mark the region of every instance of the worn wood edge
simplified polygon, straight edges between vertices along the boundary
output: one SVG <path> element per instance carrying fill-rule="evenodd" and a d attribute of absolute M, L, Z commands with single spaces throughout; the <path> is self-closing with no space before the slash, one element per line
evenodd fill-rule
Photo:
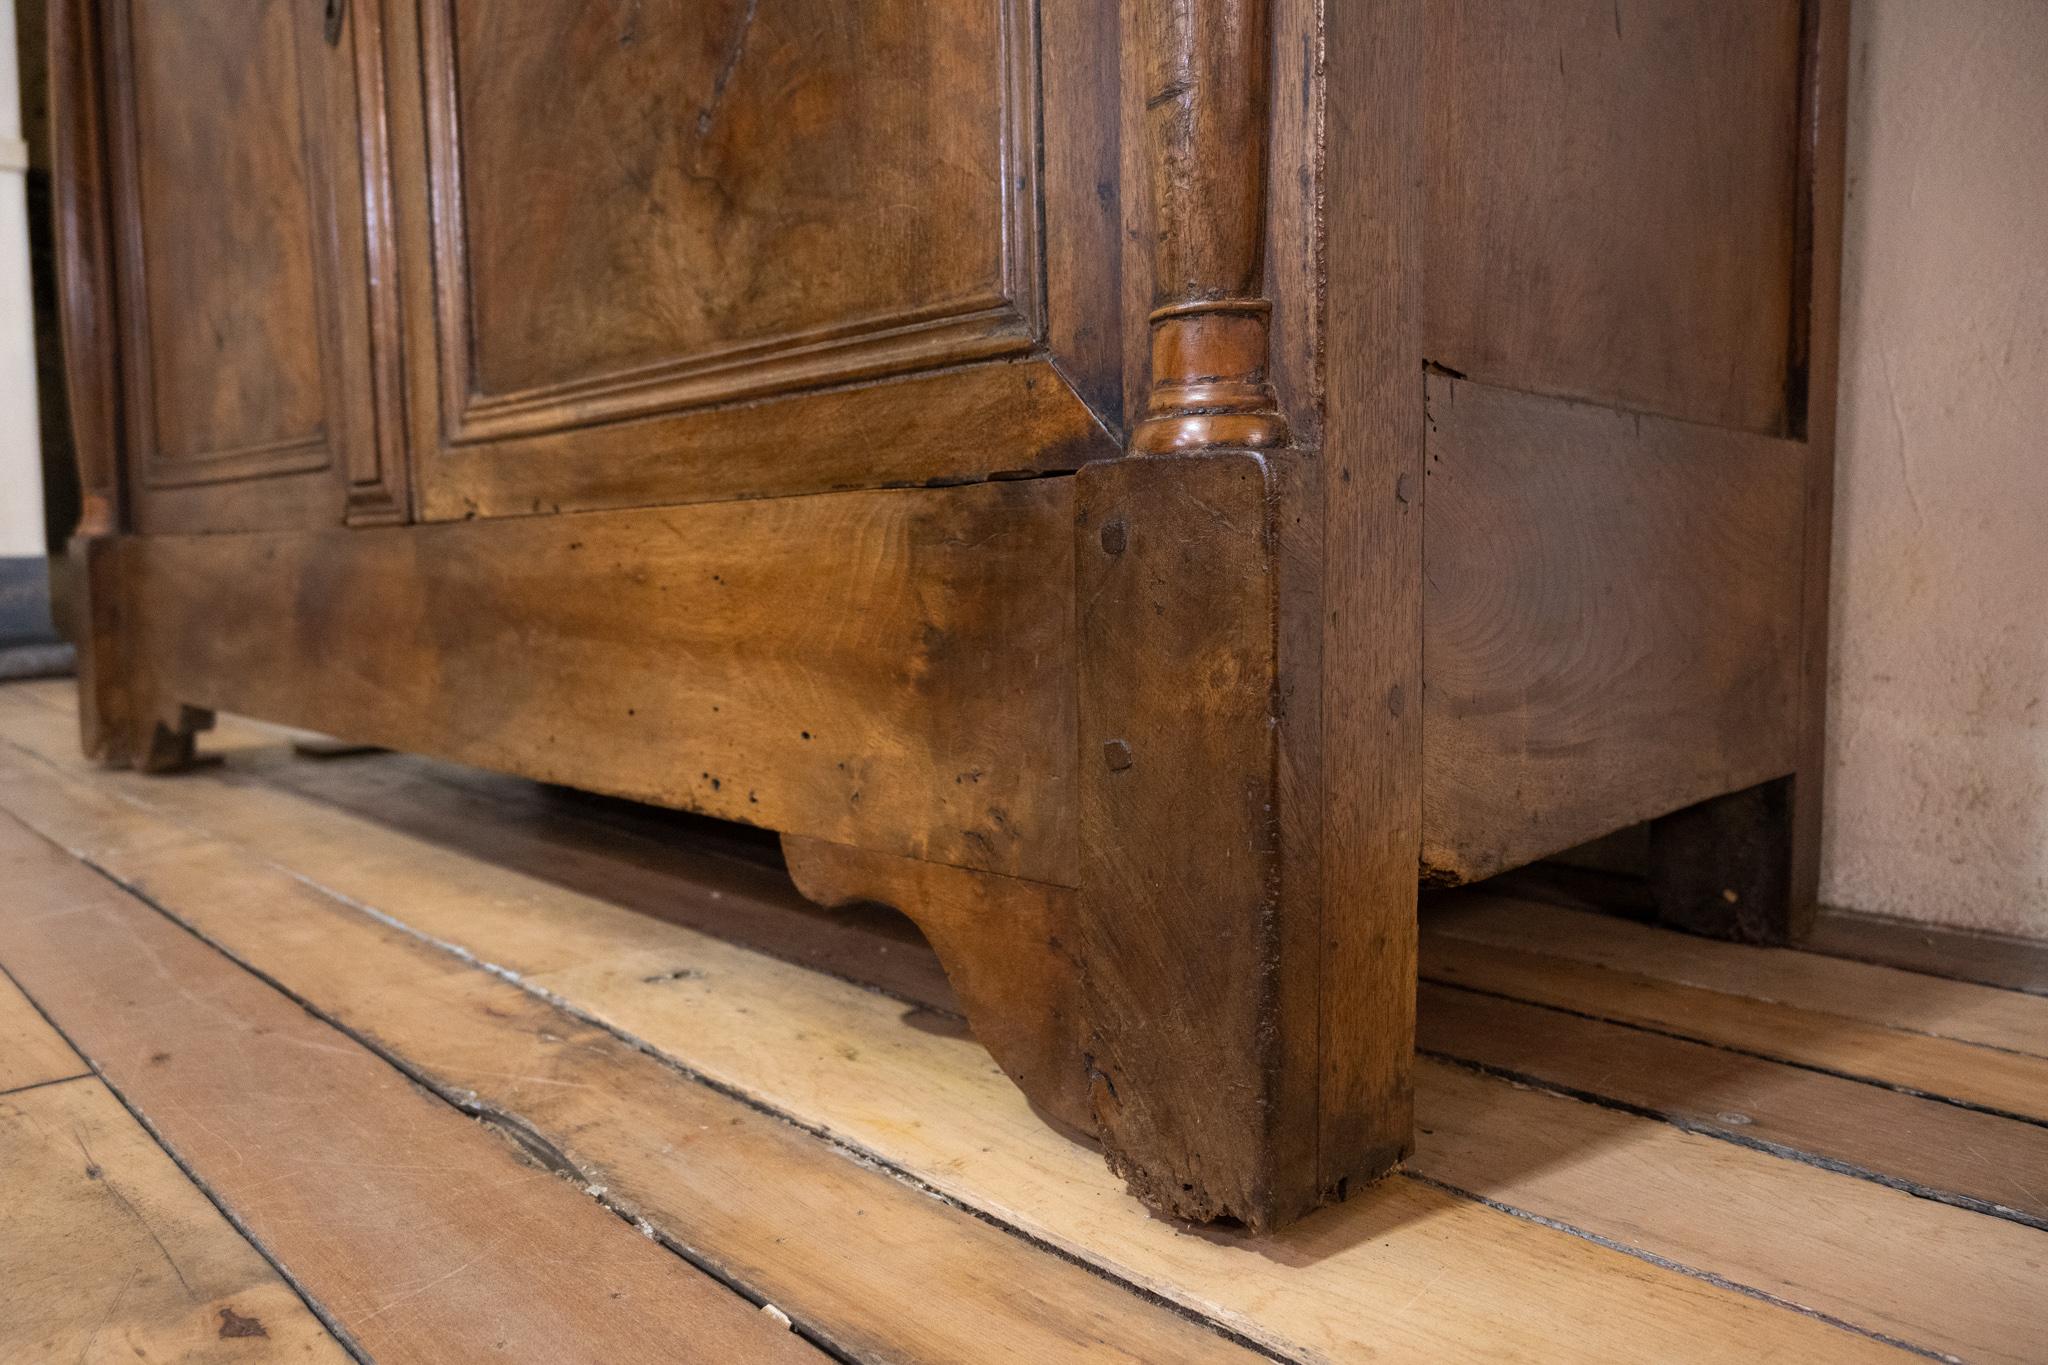
<path fill-rule="evenodd" d="M 1080 741 L 1081 872 L 1077 914 L 1085 1059 L 1095 1128 L 1111 1167 L 1150 1208 L 1201 1223 L 1230 1217 L 1263 1232 L 1297 1219 L 1323 1200 L 1315 1169 L 1319 1078 L 1314 1054 L 1297 1046 L 1312 1031 L 1315 965 L 1290 927 L 1316 922 L 1316 888 L 1286 882 L 1287 815 L 1282 811 L 1276 475 L 1268 458 L 1246 450 L 1131 458 L 1089 467 L 1077 479 L 1075 522 Z M 1186 1009 L 1189 998 L 1206 1002 L 1199 1016 Z"/>
<path fill-rule="evenodd" d="M 1324 398 L 1324 445 L 1299 476 L 1309 514 L 1321 523 L 1298 606 L 1316 655 L 1301 668 L 1315 673 L 1316 783 L 1318 937 L 1303 948 L 1319 961 L 1317 1024 L 1322 1078 L 1318 1168 L 1322 1189 L 1336 1198 L 1392 1165 L 1411 1148 L 1417 883 L 1425 826 L 1424 556 L 1426 447 L 1422 325 L 1425 242 L 1423 189 L 1424 43 L 1429 10 L 1423 0 L 1350 0 L 1314 8 L 1324 27 L 1318 62 L 1315 190 L 1321 338 L 1316 360 Z"/>
<path fill-rule="evenodd" d="M 147 889 L 157 910 L 449 1103 L 483 1119 L 537 1160 L 566 1174 L 615 1213 L 740 1292 L 785 1309 L 808 1336 L 855 1356 L 945 1362 L 970 1357 L 995 1329 L 1017 1347 L 1058 1355 L 1077 1341 L 1129 1359 L 1245 1359 L 1238 1334 L 1182 1309 L 1157 1306 L 1099 1267 L 1079 1268 L 975 1209 L 932 1194 L 931 1186 L 847 1146 L 826 1127 L 794 1120 L 696 1074 L 539 990 L 521 987 L 278 867 L 265 865 L 213 835 L 165 825 L 165 816 L 142 806 L 125 817 L 143 825 L 139 848 L 80 852 L 117 883 Z M 738 1187 L 715 1210 L 676 1196 L 678 1161 L 744 1182 L 768 1156 L 740 1144 L 772 1147 L 778 1175 L 768 1226 L 736 1239 L 726 1209 L 747 1203 Z M 599 1103 L 578 1069 L 599 1060 L 616 1069 Z M 934 1312 L 934 1283 L 974 1305 L 957 1319 Z M 685 1147 L 641 1141 L 641 1130 L 700 1134 Z M 822 1264 L 787 1264 L 791 1245 L 829 1249 Z M 408 1023 L 393 997 L 428 1001 L 431 1011 Z M 0 794 L 22 778 L 13 761 L 0 754 Z M 531 1054 L 507 1058 L 498 1048 L 510 1040 Z M 314 960 L 356 964 L 338 974 Z M 518 1080 L 528 1065 L 540 1079 L 530 1087 Z M 104 821 L 83 807 L 68 820 Z"/>
<path fill-rule="evenodd" d="M 1453 1341 L 1522 1341 L 1525 1356 L 1542 1350 L 1558 1294 L 1583 1293 L 1588 1311 L 1571 1319 L 1584 1357 L 1633 1361 L 1654 1340 L 1695 1356 L 1746 1360 L 1775 1340 L 1805 1357 L 1858 1355 L 1872 1343 L 1718 1286 L 1690 1282 L 1639 1258 L 1415 1181 L 1393 1181 L 1265 1242 L 1221 1231 L 1190 1240 L 1164 1225 L 1117 1211 L 1116 1197 L 1093 1157 L 1054 1142 L 1010 1100 L 1005 1079 L 934 1108 L 963 1130 L 934 1147 L 926 1134 L 863 1118 L 863 1095 L 898 1078 L 934 1084 L 959 1073 L 922 1064 L 872 1071 L 811 1098 L 790 1095 L 757 1069 L 775 1054 L 746 1010 L 671 1028 L 604 983 L 629 979 L 632 962 L 600 979 L 560 971 L 527 976 L 529 989 L 561 994 L 707 1077 L 827 1128 L 966 1204 L 1011 1222 L 1066 1255 L 1107 1268 L 1172 1302 L 1218 1319 L 1272 1350 L 1326 1356 L 1366 1350 L 1438 1351 Z M 744 955 L 773 981 L 760 998 L 786 1011 L 839 1000 L 855 1012 L 834 1014 L 834 1027 L 882 1047 L 882 1035 L 857 1021 L 881 1017 L 870 994 L 814 979 L 806 991 L 774 963 Z M 1357 1303 L 1361 1274 L 1395 1302 L 1434 1291 L 1452 1337 L 1401 1314 L 1346 1326 L 1327 1312 L 1331 1302 Z M 267 803 L 250 793 L 235 814 L 209 801 L 181 800 L 181 820 L 235 820 L 239 843 L 261 856 L 263 822 L 292 814 L 301 801 L 282 791 Z M 447 889 L 439 860 L 430 855 L 406 875 L 407 904 L 422 910 Z M 352 858 L 330 869 L 353 900 L 377 900 L 378 867 Z M 62 745 L 44 733 L 44 781 L 77 767 Z M 505 894 L 486 892 L 462 911 L 488 919 L 501 914 Z M 681 930 L 674 936 L 700 961 L 719 949 Z M 457 934 L 478 957 L 493 961 L 489 940 Z M 133 801 L 164 790 L 114 779 Z M 1266 1270 L 1248 1275 L 1243 1252 L 1256 1250 Z M 391 836 L 342 822 L 376 846 Z M 435 922 L 413 931 L 441 937 L 452 926 Z M 1445 1280 L 1445 1254 L 1467 1270 Z M 19 746 L 24 738 L 11 720 L 4 731 Z M 311 851 L 332 849 L 331 829 Z M 213 779 L 201 774 L 186 785 L 205 788 Z M 517 957 L 493 965 L 517 973 Z M 1002 1167 L 992 1186 L 984 1165 Z M 1097 1192 L 1076 1204 L 1075 1191 Z"/>
<path fill-rule="evenodd" d="M 1830 586 L 1838 403 L 1842 253 L 1846 193 L 1847 92 L 1851 54 L 1851 0 L 1804 0 L 1802 98 L 1799 124 L 1806 233 L 1805 368 L 1798 376 L 1806 445 L 1800 669 L 1800 727 L 1791 799 L 1789 894 L 1781 928 L 1785 939 L 1797 943 L 1812 930 L 1819 895 L 1826 747 Z"/>

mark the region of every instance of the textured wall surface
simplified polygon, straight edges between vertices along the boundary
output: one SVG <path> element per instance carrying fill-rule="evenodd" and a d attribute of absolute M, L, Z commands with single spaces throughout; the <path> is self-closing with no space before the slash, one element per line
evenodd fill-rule
<path fill-rule="evenodd" d="M 1834 582 L 1831 726 L 1822 897 L 1836 906 L 2048 938 L 2048 0 L 1857 0 L 1852 84 Z"/>

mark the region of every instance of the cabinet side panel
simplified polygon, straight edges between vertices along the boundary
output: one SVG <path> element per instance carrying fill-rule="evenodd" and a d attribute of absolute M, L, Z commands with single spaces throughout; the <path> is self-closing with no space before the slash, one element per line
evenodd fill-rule
<path fill-rule="evenodd" d="M 1425 876 L 1465 882 L 1528 862 L 1626 825 L 1790 772 L 1796 766 L 1805 445 L 1489 388 L 1431 377 L 1425 611 Z"/>
<path fill-rule="evenodd" d="M 1801 0 L 1428 0 L 1428 218 L 1431 255 L 1425 355 L 1477 381 L 1775 435 L 1788 429 L 1788 378 L 1796 319 Z"/>

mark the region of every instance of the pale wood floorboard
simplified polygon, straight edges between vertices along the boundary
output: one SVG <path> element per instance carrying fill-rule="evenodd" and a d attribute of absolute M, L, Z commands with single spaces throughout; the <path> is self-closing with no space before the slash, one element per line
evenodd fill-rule
<path fill-rule="evenodd" d="M 0 1360 L 346 1361 L 348 1355 L 294 1291 L 189 1180 L 11 981 L 0 976 L 0 1075 L 13 1085 L 0 1099 L 0 1314 Z"/>

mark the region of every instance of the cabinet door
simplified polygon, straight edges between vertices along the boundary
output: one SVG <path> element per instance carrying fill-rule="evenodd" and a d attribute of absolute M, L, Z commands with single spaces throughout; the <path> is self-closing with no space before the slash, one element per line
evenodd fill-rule
<path fill-rule="evenodd" d="M 127 479 L 137 528 L 146 532 L 214 531 L 341 524 L 353 485 L 370 489 L 379 472 L 370 370 L 363 203 L 350 26 L 339 0 L 117 0 L 104 11 L 112 195 L 117 245 Z"/>
<path fill-rule="evenodd" d="M 1121 387 L 1115 9 L 1089 0 L 518 0 L 424 0 L 393 19 L 392 72 L 418 73 L 420 89 L 393 104 L 408 311 L 408 387 L 421 515 L 430 518 L 698 500 L 979 478 L 994 473 L 1072 467 L 1110 444 Z"/>

